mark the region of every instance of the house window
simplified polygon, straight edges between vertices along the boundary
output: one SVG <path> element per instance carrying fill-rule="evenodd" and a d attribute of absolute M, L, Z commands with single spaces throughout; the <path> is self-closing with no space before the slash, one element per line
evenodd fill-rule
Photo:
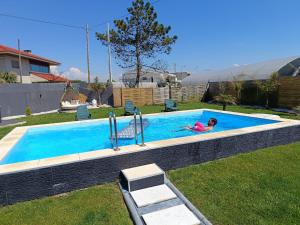
<path fill-rule="evenodd" d="M 34 72 L 49 73 L 49 66 L 36 64 L 32 63 L 30 63 L 30 70 Z"/>
<path fill-rule="evenodd" d="M 11 64 L 12 68 L 17 69 L 19 69 L 19 61 L 15 60 L 11 60 Z"/>

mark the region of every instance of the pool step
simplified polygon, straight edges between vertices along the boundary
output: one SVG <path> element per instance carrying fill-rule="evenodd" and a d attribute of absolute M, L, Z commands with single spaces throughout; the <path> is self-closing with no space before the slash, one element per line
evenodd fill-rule
<path fill-rule="evenodd" d="M 127 206 L 136 225 L 210 225 L 212 224 L 187 200 L 166 177 L 164 171 L 155 164 L 146 165 L 127 169 L 121 171 L 120 188 Z"/>
<path fill-rule="evenodd" d="M 164 184 L 165 173 L 155 164 L 150 164 L 146 165 L 123 170 L 121 171 L 122 175 L 122 183 L 124 186 L 129 192 L 134 191 L 141 189 L 159 185 Z"/>
<path fill-rule="evenodd" d="M 135 137 L 135 131 L 134 120 L 131 120 L 129 123 L 129 125 L 117 133 L 119 139 L 134 139 Z M 147 128 L 149 125 L 149 121 L 146 117 L 146 119 L 143 119 L 143 129 Z M 137 134 L 138 136 L 141 132 L 141 124 L 139 120 L 137 120 Z M 113 135 L 113 138 L 115 138 L 115 135 Z"/>

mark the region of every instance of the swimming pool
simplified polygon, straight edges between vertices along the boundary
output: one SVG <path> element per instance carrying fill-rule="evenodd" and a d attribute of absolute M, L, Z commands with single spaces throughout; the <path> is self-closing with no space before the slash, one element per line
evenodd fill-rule
<path fill-rule="evenodd" d="M 109 136 L 109 125 L 108 120 L 92 121 L 62 124 L 63 125 L 47 126 L 47 125 L 29 128 L 9 151 L 0 162 L 0 165 L 44 159 L 73 154 L 102 150 L 111 149 L 112 145 Z M 252 116 L 248 116 L 219 112 L 208 110 L 189 111 L 173 113 L 168 113 L 144 116 L 149 120 L 149 126 L 145 128 L 144 133 L 146 143 L 155 141 L 172 139 L 176 138 L 206 134 L 257 126 L 277 123 L 281 121 L 271 119 L 257 118 Z M 218 122 L 217 126 L 211 131 L 204 133 L 195 132 L 187 130 L 179 131 L 183 126 L 192 125 L 198 120 L 205 125 L 210 118 L 216 118 Z M 121 130 L 127 126 L 133 117 L 125 117 L 118 120 L 118 130 Z M 119 146 L 126 146 L 135 144 L 135 139 L 119 139 Z"/>
<path fill-rule="evenodd" d="M 108 118 L 94 120 L 43 125 L 17 127 L 0 140 L 0 204 L 4 205 L 37 198 L 54 195 L 88 187 L 93 185 L 116 181 L 119 177 L 121 170 L 137 166 L 155 163 L 164 170 L 169 170 L 219 159 L 242 153 L 253 151 L 258 149 L 300 141 L 300 121 L 292 120 L 267 115 L 254 115 L 206 109 L 165 113 L 160 113 L 143 116 L 150 120 L 150 124 L 145 130 L 145 146 L 136 145 L 133 140 L 120 141 L 121 146 L 119 151 L 113 150 L 109 139 Z M 188 124 L 192 125 L 199 120 L 205 124 L 210 117 L 218 118 L 218 123 L 213 131 L 204 133 L 194 133 L 189 131 L 173 132 Z M 118 117 L 119 131 L 128 124 L 132 117 Z"/>

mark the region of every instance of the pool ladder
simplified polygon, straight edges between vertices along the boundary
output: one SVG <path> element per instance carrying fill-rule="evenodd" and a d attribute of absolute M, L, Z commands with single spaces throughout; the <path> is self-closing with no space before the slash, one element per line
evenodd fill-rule
<path fill-rule="evenodd" d="M 140 110 L 136 109 L 134 112 L 134 120 L 135 136 L 135 142 L 138 146 L 138 141 L 137 126 L 137 116 L 139 116 L 140 123 L 141 129 L 141 138 L 142 142 L 140 146 L 145 146 L 144 139 L 144 130 L 143 119 L 142 114 Z"/>
<path fill-rule="evenodd" d="M 110 139 L 114 149 L 116 151 L 121 150 L 119 149 L 117 125 L 116 115 L 114 111 L 111 111 L 109 114 L 110 135 Z M 138 142 L 137 125 L 138 125 L 137 120 L 137 116 L 139 117 L 141 129 L 141 138 L 142 144 L 141 142 L 140 146 L 145 146 L 144 138 L 144 134 L 143 119 L 142 114 L 140 110 L 135 110 L 134 113 L 134 124 L 135 138 L 135 142 L 138 146 Z M 114 132 L 114 136 L 113 138 L 113 134 Z"/>
<path fill-rule="evenodd" d="M 109 113 L 109 117 L 110 133 L 110 139 L 113 147 L 115 151 L 118 151 L 119 149 L 118 143 L 118 139 L 117 124 L 116 115 L 114 111 L 113 111 Z M 112 126 L 114 126 L 114 138 L 113 135 L 113 130 Z"/>

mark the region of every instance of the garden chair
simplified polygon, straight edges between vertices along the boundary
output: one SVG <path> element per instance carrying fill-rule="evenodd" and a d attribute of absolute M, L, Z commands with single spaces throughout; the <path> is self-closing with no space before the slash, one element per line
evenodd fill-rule
<path fill-rule="evenodd" d="M 178 110 L 177 105 L 172 99 L 166 99 L 165 102 L 165 112 L 176 111 Z"/>
<path fill-rule="evenodd" d="M 125 103 L 125 109 L 124 107 L 125 113 L 124 112 L 125 117 L 127 115 L 133 115 L 136 109 L 136 107 L 135 107 L 133 102 L 130 100 L 126 100 Z"/>
<path fill-rule="evenodd" d="M 86 105 L 82 105 L 77 107 L 77 111 L 75 116 L 75 120 L 79 121 L 80 120 L 84 120 L 91 119 L 91 114 L 90 114 Z"/>

